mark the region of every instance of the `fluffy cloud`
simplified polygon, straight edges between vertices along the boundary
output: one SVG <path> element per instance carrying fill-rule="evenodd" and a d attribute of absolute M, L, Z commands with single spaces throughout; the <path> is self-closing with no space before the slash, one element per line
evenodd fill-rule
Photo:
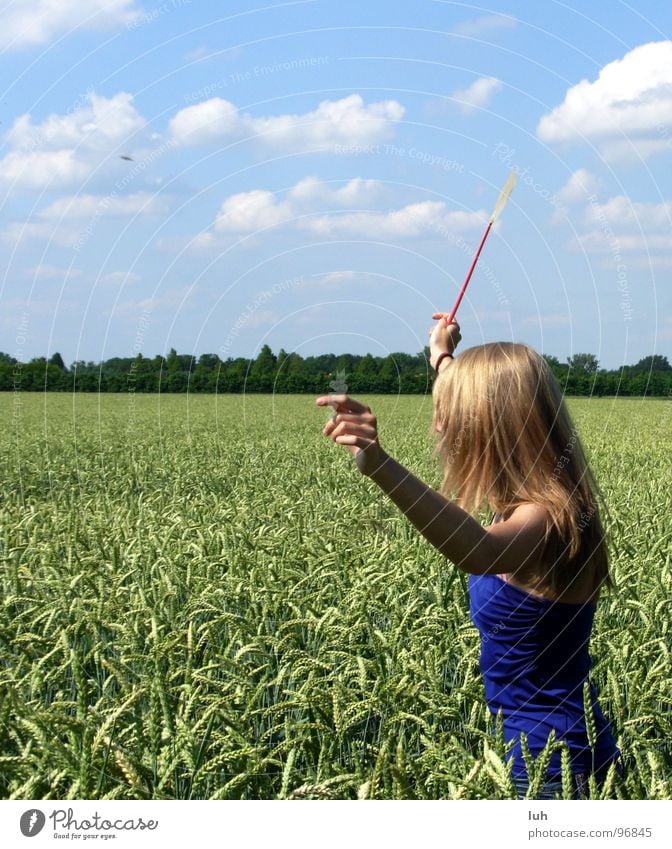
<path fill-rule="evenodd" d="M 32 241 L 41 241 L 53 243 L 62 247 L 71 248 L 77 243 L 81 236 L 81 231 L 70 223 L 60 223 L 33 221 L 26 222 L 14 222 L 9 224 L 0 234 L 1 239 L 15 245 Z"/>
<path fill-rule="evenodd" d="M 672 116 L 672 40 L 643 44 L 627 53 L 622 59 L 610 63 L 603 68 L 594 82 L 584 80 L 568 90 L 563 103 L 541 119 L 537 127 L 537 133 L 540 139 L 547 142 L 571 142 L 579 140 L 596 140 L 604 156 L 609 159 L 651 155 L 671 146 L 664 134 Z"/>
<path fill-rule="evenodd" d="M 43 151 L 37 152 L 31 151 L 9 152 L 0 162 L 0 179 L 14 185 L 20 185 L 30 188 L 40 188 L 47 185 L 58 186 L 72 185 L 84 180 L 90 172 L 90 168 L 82 162 L 77 160 L 72 151 L 63 150 L 59 151 Z"/>
<path fill-rule="evenodd" d="M 596 192 L 600 186 L 599 180 L 586 169 L 577 169 L 570 177 L 567 182 L 560 190 L 557 194 L 557 199 L 564 203 L 572 203 L 585 202 L 589 196 Z"/>
<path fill-rule="evenodd" d="M 274 193 L 266 190 L 254 190 L 233 195 L 224 201 L 215 220 L 214 228 L 221 232 L 229 231 L 236 232 L 252 232 L 272 227 L 290 220 L 294 217 L 294 209 L 289 201 L 279 201 Z"/>
<path fill-rule="evenodd" d="M 151 313 L 167 307 L 172 314 L 176 314 L 188 308 L 188 299 L 194 289 L 194 284 L 166 290 L 162 293 L 151 297 L 131 299 L 116 305 L 108 314 L 115 318 L 127 318 L 136 323 L 139 316 L 143 313 Z"/>
<path fill-rule="evenodd" d="M 108 99 L 89 92 L 79 107 L 62 115 L 52 114 L 41 123 L 35 124 L 27 113 L 17 118 L 2 140 L 10 150 L 0 161 L 0 180 L 12 185 L 36 188 L 69 186 L 81 183 L 105 160 L 111 156 L 116 158 L 118 149 L 144 129 L 147 124 L 132 104 L 132 95 L 122 92 Z"/>
<path fill-rule="evenodd" d="M 214 229 L 220 232 L 253 232 L 271 227 L 296 219 L 298 224 L 302 217 L 325 207 L 332 208 L 359 206 L 375 201 L 381 191 L 377 181 L 355 178 L 337 189 L 313 177 L 307 177 L 287 191 L 283 199 L 279 199 L 274 193 L 266 190 L 255 190 L 232 195 L 224 201 L 215 220 Z"/>
<path fill-rule="evenodd" d="M 265 326 L 272 326 L 278 323 L 282 318 L 280 314 L 271 310 L 261 310 L 263 311 L 253 312 L 244 316 L 240 321 L 240 325 L 252 329 Z"/>
<path fill-rule="evenodd" d="M 204 234 L 195 241 L 198 248 L 212 247 L 216 242 L 213 234 L 252 233 L 290 223 L 296 227 L 320 236 L 353 235 L 374 238 L 445 237 L 450 234 L 481 228 L 488 215 L 484 212 L 465 212 L 448 210 L 445 204 L 439 201 L 424 201 L 407 205 L 397 210 L 377 211 L 370 209 L 371 205 L 379 202 L 382 191 L 377 181 L 354 179 L 338 189 L 311 176 L 296 184 L 281 197 L 267 190 L 255 190 L 232 195 L 224 201 L 215 220 L 212 232 Z"/>
<path fill-rule="evenodd" d="M 131 271 L 113 271 L 105 274 L 99 278 L 100 283 L 104 285 L 109 285 L 122 286 L 139 283 L 142 279 L 140 275 Z"/>
<path fill-rule="evenodd" d="M 257 118 L 247 113 L 241 113 L 233 103 L 218 97 L 187 107 L 176 114 L 170 123 L 171 137 L 178 143 L 188 145 L 205 145 L 226 139 L 253 136 L 263 143 L 286 146 L 299 145 L 346 145 L 371 143 L 389 137 L 391 124 L 402 119 L 405 110 L 396 100 L 388 100 L 366 105 L 360 95 L 354 94 L 337 101 L 323 100 L 314 111 L 301 114 L 288 114 Z"/>
<path fill-rule="evenodd" d="M 186 108 L 177 113 L 170 122 L 170 132 L 173 139 L 180 144 L 201 145 L 213 143 L 220 139 L 236 134 L 240 128 L 241 120 L 237 107 L 228 101 L 218 98 L 214 98 Z"/>
<path fill-rule="evenodd" d="M 151 194 L 147 192 L 137 192 L 124 196 L 112 195 L 102 196 L 90 194 L 84 194 L 61 198 L 39 212 L 38 216 L 43 219 L 52 220 L 93 218 L 105 215 L 122 216 L 133 216 L 139 214 L 150 214 L 166 211 L 168 202 L 167 197 Z"/>
<path fill-rule="evenodd" d="M 93 236 L 100 221 L 109 216 L 123 216 L 128 217 L 163 213 L 168 209 L 169 199 L 165 196 L 158 196 L 143 191 L 125 196 L 117 196 L 113 194 L 105 196 L 86 194 L 61 198 L 37 213 L 36 220 L 10 223 L 5 230 L 0 233 L 0 238 L 15 243 L 30 240 L 48 241 L 64 247 L 84 246 Z"/>
<path fill-rule="evenodd" d="M 84 6 L 81 0 L 16 0 L 6 5 L 2 12 L 3 19 L 0 31 L 0 47 L 17 49 L 45 44 L 75 29 L 109 29 L 129 24 L 137 20 L 140 15 L 135 0 L 88 0 Z"/>
<path fill-rule="evenodd" d="M 80 269 L 74 268 L 63 268 L 55 267 L 44 263 L 27 269 L 27 273 L 36 280 L 52 280 L 56 279 L 62 281 L 69 279 L 74 279 L 82 277 L 83 273 Z"/>
<path fill-rule="evenodd" d="M 353 283 L 358 285 L 375 283 L 380 281 L 384 275 L 361 271 L 341 270 L 314 275 L 318 280 L 319 285 L 323 287 L 340 287 Z"/>
<path fill-rule="evenodd" d="M 315 234 L 331 236 L 336 235 L 357 235 L 373 238 L 393 238 L 424 237 L 466 232 L 483 226 L 484 218 L 483 213 L 467 213 L 459 211 L 449 211 L 443 202 L 425 201 L 408 205 L 400 209 L 387 212 L 375 212 L 371 211 L 348 213 L 337 216 L 318 216 L 306 220 L 304 226 Z"/>
<path fill-rule="evenodd" d="M 613 228 L 620 231 L 646 230 L 645 231 L 668 229 L 672 230 L 672 203 L 668 202 L 659 203 L 639 202 L 634 202 L 622 195 L 618 195 L 601 204 L 593 204 L 586 209 L 586 221 L 596 223 L 608 221 Z"/>
<path fill-rule="evenodd" d="M 477 80 L 467 88 L 462 90 L 457 90 L 451 95 L 451 99 L 455 101 L 459 108 L 466 114 L 473 112 L 477 108 L 487 106 L 496 92 L 502 88 L 501 81 L 493 77 L 484 77 Z"/>
<path fill-rule="evenodd" d="M 669 251 L 672 247 L 672 202 L 655 203 L 635 202 L 620 194 L 602 203 L 591 202 L 586 208 L 584 214 L 584 223 L 588 229 L 569 245 L 572 249 L 596 253 L 609 251 L 613 253 L 630 252 Z"/>
<path fill-rule="evenodd" d="M 461 22 L 452 29 L 453 33 L 467 36 L 476 37 L 489 34 L 503 30 L 514 29 L 517 25 L 516 19 L 509 15 L 503 14 L 491 14 L 481 16 Z"/>

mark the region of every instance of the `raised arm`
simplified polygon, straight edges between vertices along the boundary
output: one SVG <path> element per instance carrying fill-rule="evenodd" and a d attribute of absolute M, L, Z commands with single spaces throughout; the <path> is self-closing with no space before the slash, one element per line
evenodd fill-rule
<path fill-rule="evenodd" d="M 438 362 L 438 372 L 449 366 L 454 351 L 461 338 L 460 327 L 455 320 L 448 326 L 448 315 L 444 313 L 434 313 L 433 318 L 439 319 L 437 324 L 429 328 L 430 346 L 430 366 L 437 371 Z M 441 356 L 445 353 L 449 356 Z"/>

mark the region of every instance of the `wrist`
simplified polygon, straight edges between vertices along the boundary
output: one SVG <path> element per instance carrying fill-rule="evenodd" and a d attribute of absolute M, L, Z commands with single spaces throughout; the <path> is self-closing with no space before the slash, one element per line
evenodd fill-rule
<path fill-rule="evenodd" d="M 380 450 L 375 464 L 371 471 L 365 474 L 373 481 L 380 484 L 381 479 L 384 478 L 385 474 L 388 470 L 392 462 L 392 459 L 382 447 Z"/>
<path fill-rule="evenodd" d="M 446 363 L 449 363 L 453 358 L 452 352 L 443 350 L 445 351 L 435 353 L 430 359 L 430 364 L 437 374 L 444 368 L 446 367 Z"/>

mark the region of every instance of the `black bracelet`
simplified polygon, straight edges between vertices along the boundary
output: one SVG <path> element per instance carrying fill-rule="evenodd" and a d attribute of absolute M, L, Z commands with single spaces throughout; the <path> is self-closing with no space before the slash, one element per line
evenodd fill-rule
<path fill-rule="evenodd" d="M 444 358 L 447 357 L 453 359 L 452 353 L 448 352 L 442 352 L 439 356 L 437 360 L 434 368 L 437 375 L 439 372 L 439 367 Z"/>

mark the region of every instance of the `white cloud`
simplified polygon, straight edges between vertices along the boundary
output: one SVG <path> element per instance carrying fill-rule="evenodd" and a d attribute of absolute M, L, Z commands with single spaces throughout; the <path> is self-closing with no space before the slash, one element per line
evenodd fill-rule
<path fill-rule="evenodd" d="M 579 236 L 576 240 L 572 240 L 567 246 L 572 250 L 580 250 L 589 253 L 597 253 L 612 252 L 616 249 L 619 254 L 623 252 L 643 252 L 672 249 L 672 234 L 618 234 L 612 242 L 601 230 L 595 230 Z"/>
<path fill-rule="evenodd" d="M 228 60 L 239 57 L 243 53 L 243 49 L 239 46 L 217 50 L 202 46 L 185 53 L 183 56 L 184 61 L 191 63 L 203 60 L 209 60 L 215 58 Z"/>
<path fill-rule="evenodd" d="M 134 272 L 128 271 L 115 271 L 107 273 L 100 278 L 99 277 L 99 282 L 104 285 L 132 285 L 140 282 L 142 279 L 140 275 Z"/>
<path fill-rule="evenodd" d="M 6 4 L 2 12 L 2 27 L 0 27 L 0 47 L 7 47 L 16 49 L 46 44 L 60 36 L 77 29 L 112 29 L 129 24 L 138 19 L 140 13 L 135 0 L 86 0 L 86 5 L 80 0 L 17 0 Z"/>
<path fill-rule="evenodd" d="M 357 283 L 358 285 L 375 283 L 381 281 L 381 275 L 374 274 L 369 272 L 346 270 L 334 271 L 316 275 L 319 285 L 325 287 L 332 287 L 341 286 L 353 283 Z"/>
<path fill-rule="evenodd" d="M 72 268 L 59 268 L 46 264 L 42 263 L 26 270 L 28 274 L 38 280 L 50 280 L 57 279 L 63 281 L 67 279 L 74 279 L 79 278 L 84 274 L 80 269 Z"/>
<path fill-rule="evenodd" d="M 577 169 L 570 177 L 565 185 L 557 192 L 557 199 L 564 203 L 573 203 L 584 202 L 600 188 L 600 181 L 586 169 Z"/>
<path fill-rule="evenodd" d="M 169 126 L 172 138 L 178 143 L 193 145 L 205 145 L 226 137 L 235 135 L 240 131 L 241 119 L 236 106 L 231 102 L 218 98 L 214 98 L 186 108 L 178 112 L 172 119 Z"/>
<path fill-rule="evenodd" d="M 319 284 L 323 286 L 338 285 L 345 283 L 350 283 L 360 278 L 361 273 L 350 271 L 335 271 L 319 275 L 318 276 Z"/>
<path fill-rule="evenodd" d="M 403 117 L 404 107 L 395 100 L 388 100 L 366 105 L 360 95 L 354 94 L 337 101 L 323 100 L 314 111 L 302 114 L 288 114 L 256 118 L 247 113 L 241 113 L 233 103 L 219 98 L 214 98 L 186 108 L 177 113 L 170 123 L 170 131 L 173 139 L 180 144 L 191 145 L 209 144 L 229 138 L 256 137 L 261 143 L 286 146 L 323 144 L 332 145 L 366 144 L 389 137 L 392 124 Z"/>
<path fill-rule="evenodd" d="M 170 201 L 168 197 L 155 195 L 145 192 L 139 192 L 125 196 L 112 195 L 102 196 L 87 194 L 61 198 L 38 212 L 35 220 L 10 223 L 0 235 L 3 240 L 17 243 L 30 240 L 49 241 L 61 246 L 70 248 L 87 243 L 95 233 L 100 221 L 109 216 L 120 216 L 127 217 L 162 213 L 166 211 Z"/>
<path fill-rule="evenodd" d="M 224 201 L 215 220 L 214 229 L 222 232 L 252 232 L 275 226 L 324 208 L 361 206 L 374 202 L 380 194 L 380 184 L 375 181 L 356 178 L 341 186 L 336 188 L 312 176 L 303 179 L 285 193 L 284 199 L 279 199 L 276 194 L 267 190 L 255 190 L 232 195 Z"/>
<path fill-rule="evenodd" d="M 270 326 L 274 325 L 281 320 L 281 316 L 277 312 L 270 310 L 264 310 L 253 312 L 241 319 L 240 324 L 251 329 L 262 326 Z"/>
<path fill-rule="evenodd" d="M 501 81 L 493 77 L 484 77 L 479 79 L 465 89 L 454 91 L 451 96 L 451 100 L 455 101 L 459 108 L 466 114 L 473 112 L 477 108 L 487 106 L 496 92 L 502 88 Z"/>
<path fill-rule="evenodd" d="M 40 188 L 45 186 L 60 187 L 75 184 L 84 180 L 90 172 L 90 167 L 84 163 L 77 160 L 72 151 L 62 150 L 63 151 L 33 152 L 9 152 L 0 162 L 0 180 L 4 180 L 13 185 L 21 185 L 27 188 Z"/>
<path fill-rule="evenodd" d="M 90 194 L 82 194 L 70 197 L 62 197 L 37 213 L 40 218 L 50 220 L 94 218 L 106 215 L 121 216 L 132 216 L 140 214 L 153 214 L 166 211 L 168 204 L 168 197 L 145 192 L 137 192 L 126 196 L 110 195 L 103 196 Z"/>
<path fill-rule="evenodd" d="M 209 48 L 202 46 L 185 53 L 183 57 L 186 62 L 195 62 L 206 58 L 211 56 L 212 54 Z"/>
<path fill-rule="evenodd" d="M 672 202 L 653 203 L 647 202 L 634 202 L 624 196 L 618 195 L 601 204 L 592 202 L 586 206 L 584 213 L 584 222 L 588 230 L 569 243 L 570 250 L 583 250 L 590 253 L 611 252 L 614 256 L 627 252 L 642 252 L 646 254 L 651 251 L 672 249 Z"/>
<path fill-rule="evenodd" d="M 604 156 L 611 159 L 640 156 L 644 157 L 660 152 L 670 145 L 663 136 L 672 113 L 672 40 L 644 44 L 630 51 L 621 59 L 603 66 L 596 81 L 583 80 L 568 90 L 563 103 L 541 118 L 537 127 L 537 133 L 540 139 L 547 142 L 573 142 L 581 140 L 596 140 Z"/>
<path fill-rule="evenodd" d="M 233 195 L 224 201 L 215 220 L 215 229 L 221 231 L 251 232 L 271 227 L 290 220 L 295 215 L 292 206 L 288 201 L 278 201 L 275 194 L 266 190 L 254 190 Z"/>
<path fill-rule="evenodd" d="M 12 244 L 18 244 L 31 241 L 47 241 L 66 248 L 72 248 L 77 242 L 81 235 L 80 229 L 71 223 L 38 222 L 31 221 L 27 222 L 14 222 L 9 224 L 0 234 L 1 239 Z"/>
<path fill-rule="evenodd" d="M 635 160 L 643 160 L 660 153 L 672 153 L 672 141 L 667 138 L 629 138 L 625 139 L 613 139 L 603 140 L 600 144 L 600 150 L 605 160 L 611 163 L 617 163 Z M 665 130 L 661 125 L 660 131 Z"/>
<path fill-rule="evenodd" d="M 588 223 L 602 223 L 607 222 L 614 231 L 628 233 L 644 231 L 652 232 L 668 230 L 672 233 L 672 202 L 655 203 L 645 202 L 634 202 L 622 195 L 618 195 L 601 204 L 591 204 L 586 209 L 585 218 Z"/>
<path fill-rule="evenodd" d="M 489 14 L 466 20 L 456 25 L 452 30 L 453 33 L 475 37 L 499 31 L 512 29 L 517 26 L 517 20 L 510 15 L 502 14 Z"/>
<path fill-rule="evenodd" d="M 348 213 L 337 216 L 319 216 L 307 219 L 303 226 L 318 235 L 357 235 L 372 238 L 390 238 L 429 237 L 464 232 L 483 226 L 484 213 L 467 213 L 459 211 L 448 211 L 443 202 L 425 201 L 405 206 L 401 209 L 388 212 L 375 212 L 369 211 Z"/>
<path fill-rule="evenodd" d="M 144 121 L 132 105 L 133 95 L 122 92 L 109 99 L 90 91 L 79 106 L 63 115 L 51 114 L 41 124 L 34 125 L 28 112 L 15 120 L 4 139 L 14 148 L 20 150 L 30 150 L 36 147 L 54 150 L 80 147 L 97 150 L 110 147 L 144 126 Z"/>
<path fill-rule="evenodd" d="M 146 312 L 153 312 L 165 307 L 177 307 L 181 312 L 188 307 L 187 300 L 193 289 L 193 285 L 169 289 L 160 294 L 145 298 L 133 299 L 117 304 L 108 314 L 114 317 L 126 317 L 136 321 L 139 314 Z"/>
<path fill-rule="evenodd" d="M 356 178 L 338 189 L 309 176 L 287 191 L 282 199 L 268 190 L 255 190 L 232 195 L 223 202 L 213 225 L 213 232 L 201 234 L 193 243 L 193 248 L 207 248 L 216 245 L 215 234 L 252 233 L 290 223 L 294 226 L 320 236 L 351 235 L 370 238 L 445 237 L 450 234 L 482 227 L 487 215 L 484 211 L 474 212 L 450 211 L 442 201 L 424 201 L 407 205 L 397 210 L 385 211 L 370 210 L 371 205 L 380 201 L 382 187 L 375 181 Z M 370 207 L 361 210 L 356 207 Z"/>
<path fill-rule="evenodd" d="M 30 114 L 26 113 L 15 120 L 11 128 L 2 138 L 10 150 L 0 161 L 0 179 L 13 185 L 42 188 L 46 186 L 57 187 L 82 183 L 105 159 L 118 156 L 118 149 L 146 127 L 146 123 L 133 105 L 132 95 L 122 92 L 110 98 L 106 98 L 89 91 L 80 107 L 64 114 L 52 114 L 39 124 L 33 124 Z"/>

